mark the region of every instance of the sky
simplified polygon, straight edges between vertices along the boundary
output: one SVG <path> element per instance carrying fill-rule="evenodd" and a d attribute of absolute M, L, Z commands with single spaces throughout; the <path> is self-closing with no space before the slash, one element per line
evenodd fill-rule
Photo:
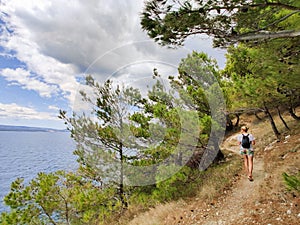
<path fill-rule="evenodd" d="M 175 49 L 160 46 L 148 37 L 140 25 L 140 14 L 143 8 L 143 0 L 90 0 L 86 1 L 78 0 L 0 0 L 0 124 L 42 127 L 61 129 L 66 128 L 63 121 L 58 118 L 60 108 L 70 114 L 80 110 L 81 104 L 79 92 L 84 87 L 83 83 L 85 75 L 91 75 L 101 83 L 108 79 L 120 84 L 133 86 L 145 90 L 147 85 L 151 82 L 153 69 L 157 68 L 160 74 L 167 76 L 176 74 L 180 60 L 193 51 L 204 52 L 216 59 L 221 69 L 225 64 L 225 50 L 213 49 L 211 40 L 207 37 L 194 36 L 188 39 L 183 47 Z"/>

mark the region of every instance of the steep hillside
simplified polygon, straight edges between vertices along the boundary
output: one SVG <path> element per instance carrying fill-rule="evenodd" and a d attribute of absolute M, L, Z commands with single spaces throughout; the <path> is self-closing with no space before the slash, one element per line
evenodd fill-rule
<path fill-rule="evenodd" d="M 208 189 L 204 187 L 197 194 L 198 197 L 169 203 L 164 205 L 160 205 L 143 214 L 136 216 L 136 218 L 128 223 L 131 225 L 177 225 L 186 224 L 190 225 L 197 224 L 263 224 L 298 224 L 300 220 L 300 199 L 299 192 L 293 191 L 288 191 L 281 174 L 285 172 L 290 175 L 294 175 L 300 172 L 300 130 L 299 121 L 292 120 L 288 115 L 284 115 L 291 130 L 288 130 L 284 127 L 279 119 L 275 117 L 276 123 L 282 135 L 282 140 L 277 142 L 267 119 L 259 120 L 255 117 L 244 117 L 241 123 L 250 126 L 250 132 L 255 135 L 257 142 L 255 148 L 254 169 L 253 174 L 254 178 L 254 182 L 249 182 L 246 177 L 242 168 L 242 159 L 238 154 L 238 147 L 236 141 L 237 131 L 226 137 L 222 146 L 223 151 L 226 155 L 226 159 L 233 169 L 237 167 L 233 166 L 237 163 L 240 169 L 233 175 L 223 175 L 223 179 L 227 179 L 231 179 L 229 186 L 220 187 L 220 183 L 216 182 L 214 188 Z M 208 177 L 207 182 L 212 178 Z M 217 179 L 222 179 L 222 176 Z"/>

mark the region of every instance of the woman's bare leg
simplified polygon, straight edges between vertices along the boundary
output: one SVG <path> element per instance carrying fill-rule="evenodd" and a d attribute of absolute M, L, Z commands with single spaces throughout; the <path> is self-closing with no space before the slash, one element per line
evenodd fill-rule
<path fill-rule="evenodd" d="M 249 175 L 248 159 L 248 156 L 246 155 L 242 156 L 244 157 L 244 168 L 247 175 Z"/>
<path fill-rule="evenodd" d="M 254 156 L 250 155 L 248 157 L 248 176 L 252 178 L 253 166 L 253 157 Z"/>

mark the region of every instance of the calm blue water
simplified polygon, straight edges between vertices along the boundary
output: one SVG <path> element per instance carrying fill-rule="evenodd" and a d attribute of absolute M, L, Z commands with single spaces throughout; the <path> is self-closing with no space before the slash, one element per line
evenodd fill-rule
<path fill-rule="evenodd" d="M 3 203 L 3 198 L 10 190 L 10 183 L 20 176 L 27 182 L 36 177 L 38 172 L 53 172 L 57 170 L 75 170 L 77 166 L 76 158 L 73 154 L 75 147 L 75 142 L 70 137 L 70 133 L 66 132 L 26 132 L 0 131 L 0 208 L 0 212 L 6 210 L 6 209 Z"/>

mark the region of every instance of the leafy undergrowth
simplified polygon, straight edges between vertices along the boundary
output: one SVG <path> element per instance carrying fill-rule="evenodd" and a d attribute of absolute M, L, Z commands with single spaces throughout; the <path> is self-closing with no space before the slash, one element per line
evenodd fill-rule
<path fill-rule="evenodd" d="M 245 124 L 250 126 L 250 132 L 255 135 L 257 142 L 255 148 L 254 173 L 255 178 L 254 182 L 249 182 L 245 176 L 242 167 L 243 162 L 241 158 L 238 154 L 238 149 L 235 139 L 237 132 L 230 134 L 224 139 L 223 148 L 225 155 L 225 161 L 208 169 L 205 173 L 199 172 L 199 176 L 203 181 L 194 195 L 190 197 L 186 197 L 179 200 L 157 205 L 149 209 L 141 208 L 138 206 L 132 206 L 115 224 L 145 225 L 178 224 L 280 224 L 297 224 L 300 219 L 300 193 L 295 189 L 287 185 L 286 180 L 283 175 L 284 173 L 290 177 L 298 177 L 300 169 L 300 130 L 299 121 L 293 120 L 288 115 L 284 115 L 289 126 L 290 130 L 287 130 L 281 123 L 279 119 L 275 117 L 275 122 L 281 134 L 282 139 L 278 143 L 272 131 L 271 127 L 266 119 L 259 120 L 255 117 L 249 116 L 243 117 L 240 124 Z"/>

